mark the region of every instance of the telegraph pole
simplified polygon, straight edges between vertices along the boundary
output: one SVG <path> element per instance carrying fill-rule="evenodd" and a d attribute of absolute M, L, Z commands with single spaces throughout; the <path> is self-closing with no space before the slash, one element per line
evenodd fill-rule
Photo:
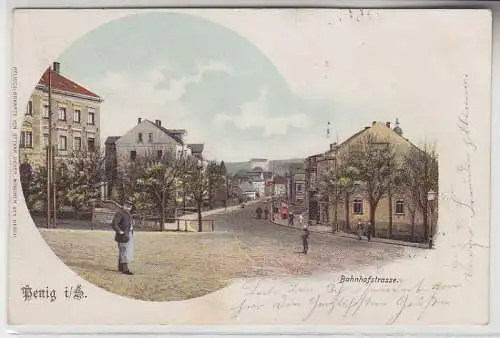
<path fill-rule="evenodd" d="M 334 158 L 335 186 L 335 204 L 334 217 L 335 227 L 332 231 L 339 231 L 338 216 L 338 208 L 339 202 L 338 204 L 339 194 L 339 184 L 338 179 L 339 181 L 338 170 L 338 148 L 339 144 L 338 133 L 335 127 L 334 127 L 336 138 L 336 143 L 334 149 Z M 329 141 L 329 147 L 331 141 L 330 139 L 331 131 L 330 129 L 332 125 L 328 120 L 327 127 L 326 136 Z M 327 199 L 327 220 L 329 217 L 328 207 L 329 205 L 329 196 Z"/>
<path fill-rule="evenodd" d="M 53 132 L 52 134 L 53 125 L 52 92 L 52 65 L 50 65 L 48 69 L 48 140 L 48 145 L 46 151 L 47 173 L 47 228 L 56 227 L 56 213 L 57 209 L 56 198 L 56 183 L 55 160 L 56 151 L 53 142 Z"/>
<path fill-rule="evenodd" d="M 46 150 L 47 172 L 47 228 L 50 228 L 52 224 L 52 207 L 51 203 L 52 197 L 52 193 L 51 191 L 53 175 L 52 174 L 52 163 L 53 159 L 52 152 L 52 111 L 51 88 L 52 84 L 51 79 L 52 66 L 50 64 L 48 71 L 48 126 L 48 144 Z"/>

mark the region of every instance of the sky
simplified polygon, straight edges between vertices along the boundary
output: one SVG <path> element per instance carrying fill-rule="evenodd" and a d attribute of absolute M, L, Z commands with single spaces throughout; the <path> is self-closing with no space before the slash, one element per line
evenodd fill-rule
<path fill-rule="evenodd" d="M 485 43 L 476 31 L 456 28 L 463 26 L 463 17 L 440 11 L 348 11 L 274 10 L 194 11 L 188 12 L 145 12 L 110 21 L 95 29 L 74 42 L 58 59 L 61 64 L 61 73 L 101 96 L 104 100 L 101 106 L 101 138 L 123 134 L 134 126 L 138 117 L 154 120 L 160 119 L 165 127 L 186 129 L 188 142 L 205 144 L 207 157 L 228 162 L 245 161 L 254 157 L 276 159 L 303 157 L 327 150 L 329 143 L 343 140 L 375 120 L 394 122 L 398 117 L 405 135 L 416 143 L 436 139 L 444 119 L 439 116 L 463 105 L 463 74 L 473 69 L 478 61 L 474 51 Z M 326 134 L 327 122 L 331 122 L 330 138 Z"/>

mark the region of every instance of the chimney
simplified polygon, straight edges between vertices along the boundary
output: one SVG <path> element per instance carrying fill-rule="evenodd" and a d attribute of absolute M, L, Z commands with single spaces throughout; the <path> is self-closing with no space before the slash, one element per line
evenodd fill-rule
<path fill-rule="evenodd" d="M 391 128 L 391 122 L 386 122 L 386 127 Z"/>
<path fill-rule="evenodd" d="M 159 119 L 155 120 L 155 124 L 159 127 L 161 127 L 161 120 L 157 120 Z"/>
<path fill-rule="evenodd" d="M 142 118 L 137 118 L 137 124 L 141 124 L 142 120 Z"/>
<path fill-rule="evenodd" d="M 376 121 L 373 121 L 372 124 L 372 126 L 376 124 Z"/>
<path fill-rule="evenodd" d="M 57 74 L 61 73 L 60 72 L 60 63 L 58 62 L 53 62 L 53 71 Z"/>
<path fill-rule="evenodd" d="M 331 143 L 330 146 L 330 150 L 335 150 L 336 146 L 337 148 L 337 143 L 335 142 L 333 143 Z"/>

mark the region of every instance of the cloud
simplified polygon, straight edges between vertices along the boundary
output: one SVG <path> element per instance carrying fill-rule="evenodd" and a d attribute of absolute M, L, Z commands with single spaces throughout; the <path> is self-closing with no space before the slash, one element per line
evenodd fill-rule
<path fill-rule="evenodd" d="M 104 141 L 107 136 L 116 135 L 121 135 L 131 128 L 138 117 L 150 119 L 163 119 L 163 124 L 175 128 L 180 127 L 185 128 L 189 127 L 193 130 L 204 130 L 197 127 L 195 122 L 196 118 L 189 114 L 188 109 L 179 99 L 187 93 L 189 84 L 202 82 L 205 75 L 210 72 L 230 72 L 230 68 L 222 62 L 211 61 L 204 63 L 197 63 L 194 73 L 174 79 L 167 80 L 166 75 L 174 73 L 176 68 L 169 64 L 151 68 L 137 77 L 124 72 L 106 72 L 100 77 L 87 82 L 86 85 L 105 99 L 101 106 L 101 133 Z M 205 135 L 194 132 L 190 134 L 197 139 L 201 138 Z"/>
<path fill-rule="evenodd" d="M 187 89 L 190 84 L 200 83 L 206 74 L 212 72 L 220 72 L 231 73 L 231 69 L 227 65 L 222 62 L 211 60 L 207 63 L 197 63 L 195 71 L 191 74 L 178 77 L 178 71 L 170 68 L 162 69 L 163 79 L 157 83 L 155 88 L 161 90 L 168 90 L 165 99 L 169 101 L 178 100 L 184 96 L 187 92 Z"/>
<path fill-rule="evenodd" d="M 309 117 L 302 113 L 297 113 L 288 115 L 284 114 L 278 115 L 270 115 L 267 93 L 267 89 L 262 89 L 258 98 L 253 101 L 244 102 L 241 106 L 241 113 L 236 115 L 228 113 L 220 113 L 215 116 L 214 123 L 216 126 L 223 127 L 227 124 L 232 124 L 242 130 L 247 130 L 253 128 L 262 128 L 264 131 L 264 136 L 281 135 L 286 135 L 291 127 L 296 128 L 306 128 L 310 123 Z"/>

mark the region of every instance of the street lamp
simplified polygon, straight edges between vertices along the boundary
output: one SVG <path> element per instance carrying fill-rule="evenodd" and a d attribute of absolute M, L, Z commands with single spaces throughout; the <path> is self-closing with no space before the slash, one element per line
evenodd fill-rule
<path fill-rule="evenodd" d="M 432 216 L 433 212 L 432 208 L 432 204 L 436 197 L 437 193 L 431 189 L 428 193 L 427 195 L 427 199 L 429 203 L 430 214 L 429 215 L 429 232 L 430 230 L 429 237 L 429 248 L 432 249 L 433 245 L 433 223 Z"/>

